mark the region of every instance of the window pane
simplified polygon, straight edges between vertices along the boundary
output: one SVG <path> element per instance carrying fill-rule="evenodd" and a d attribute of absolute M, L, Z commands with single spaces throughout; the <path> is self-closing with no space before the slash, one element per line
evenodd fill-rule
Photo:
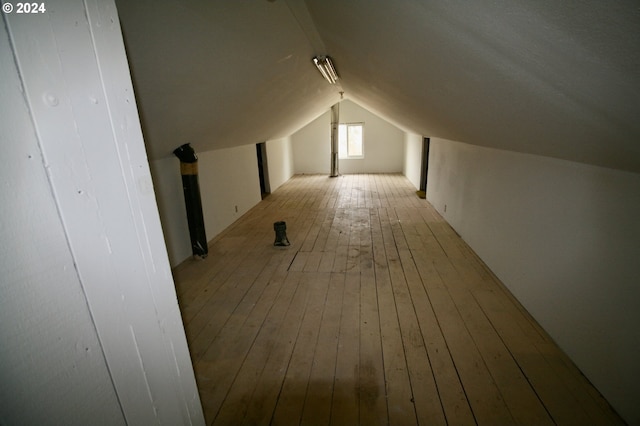
<path fill-rule="evenodd" d="M 339 150 L 338 154 L 340 159 L 347 158 L 347 126 L 343 124 L 339 124 L 339 135 L 338 140 L 339 144 Z"/>
<path fill-rule="evenodd" d="M 362 131 L 362 125 L 349 125 L 348 128 L 348 156 L 363 156 Z"/>

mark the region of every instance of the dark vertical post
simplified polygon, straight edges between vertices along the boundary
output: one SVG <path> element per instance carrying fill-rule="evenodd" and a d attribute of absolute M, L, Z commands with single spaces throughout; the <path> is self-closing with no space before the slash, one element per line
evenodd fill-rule
<path fill-rule="evenodd" d="M 181 171 L 188 224 L 193 255 L 205 258 L 208 253 L 208 249 L 204 223 L 198 177 L 197 157 L 195 152 L 191 146 L 187 143 L 172 151 L 180 160 Z"/>
<path fill-rule="evenodd" d="M 264 199 L 270 192 L 270 188 L 268 172 L 268 165 L 266 147 L 265 141 L 260 143 L 256 144 L 257 157 L 259 177 L 261 192 L 261 198 Z"/>
<path fill-rule="evenodd" d="M 420 187 L 418 192 L 419 198 L 426 198 L 427 181 L 428 171 L 428 163 L 430 142 L 430 138 L 425 137 L 423 138 L 422 159 L 421 168 Z"/>

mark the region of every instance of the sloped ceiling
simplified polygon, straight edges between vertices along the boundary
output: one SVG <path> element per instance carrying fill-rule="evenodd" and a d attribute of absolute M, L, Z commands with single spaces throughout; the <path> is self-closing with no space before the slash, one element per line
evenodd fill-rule
<path fill-rule="evenodd" d="M 339 92 L 405 130 L 422 135 L 640 172 L 640 5 L 634 0 L 609 1 L 481 0 L 406 0 L 382 1 L 360 0 L 251 0 L 235 1 L 175 0 L 171 1 L 125 0 L 117 2 L 150 157 L 167 157 L 175 147 L 189 141 L 199 151 L 255 143 L 291 134 L 321 114 L 340 99 Z M 311 64 L 311 57 L 327 53 L 333 58 L 341 78 L 339 87 L 327 84 Z"/>
<path fill-rule="evenodd" d="M 170 156 L 175 148 L 189 141 L 198 152 L 226 147 L 250 144 L 289 135 L 319 116 L 340 99 L 337 89 L 323 80 L 311 62 L 315 52 L 300 24 L 283 0 L 271 2 L 264 0 L 220 1 L 198 0 L 123 0 L 117 2 L 118 9 L 149 156 L 155 158 Z"/>

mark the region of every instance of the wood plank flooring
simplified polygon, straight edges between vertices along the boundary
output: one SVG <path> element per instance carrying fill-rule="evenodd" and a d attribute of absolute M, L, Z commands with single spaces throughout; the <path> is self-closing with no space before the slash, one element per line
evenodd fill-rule
<path fill-rule="evenodd" d="M 514 425 L 600 425 L 623 424 L 622 420 L 483 263 L 426 201 L 418 198 L 406 178 L 398 174 L 357 174 L 332 178 L 322 175 L 296 175 L 212 241 L 207 259 L 185 261 L 173 273 L 207 424 L 219 425 L 373 425 L 380 424 L 403 425 Z M 273 222 L 285 220 L 290 247 L 274 247 Z"/>

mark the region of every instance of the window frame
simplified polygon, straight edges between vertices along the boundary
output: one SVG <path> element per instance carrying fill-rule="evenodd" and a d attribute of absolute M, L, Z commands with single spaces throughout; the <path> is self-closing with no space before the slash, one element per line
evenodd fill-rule
<path fill-rule="evenodd" d="M 347 123 L 339 123 L 338 139 L 339 153 L 338 158 L 343 160 L 352 159 L 364 159 L 365 155 L 365 139 L 364 122 L 349 122 Z M 349 133 L 349 127 L 353 127 L 361 127 L 361 155 L 349 155 L 349 141 L 348 137 Z M 342 149 L 342 140 L 341 136 L 343 125 L 345 130 L 346 139 L 344 143 L 344 149 Z"/>

